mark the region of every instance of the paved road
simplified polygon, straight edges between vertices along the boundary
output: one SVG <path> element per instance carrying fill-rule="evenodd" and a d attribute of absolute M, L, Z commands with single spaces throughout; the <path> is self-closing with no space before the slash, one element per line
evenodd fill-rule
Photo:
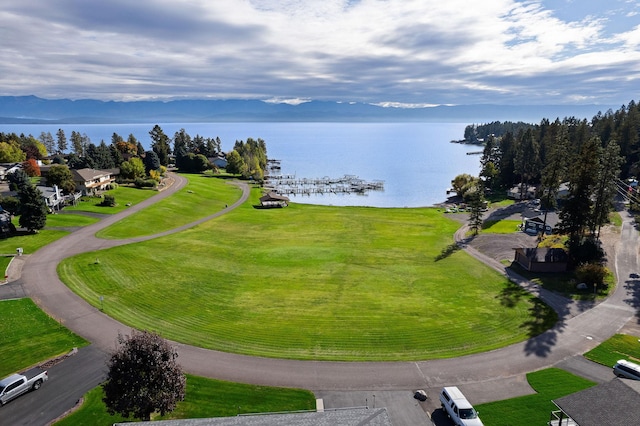
<path fill-rule="evenodd" d="M 534 286 L 514 274 L 511 278 L 539 296 L 558 311 L 560 320 L 554 328 L 527 341 L 490 352 L 452 359 L 412 362 L 325 362 L 270 359 L 225 353 L 177 344 L 180 362 L 186 371 L 203 376 L 239 382 L 310 389 L 329 398 L 332 392 L 357 391 L 387 391 L 389 395 L 414 389 L 436 389 L 445 385 L 458 384 L 473 403 L 495 400 L 531 392 L 523 378 L 526 372 L 548 367 L 589 350 L 618 331 L 637 314 L 640 303 L 640 283 L 638 261 L 639 236 L 632 224 L 632 216 L 625 215 L 619 242 L 616 247 L 616 268 L 619 284 L 611 298 L 595 306 L 576 303 Z M 96 231 L 181 188 L 184 182 L 178 179 L 174 187 L 131 209 L 78 231 L 41 249 L 27 260 L 23 272 L 23 290 L 47 312 L 75 332 L 91 341 L 97 349 L 108 352 L 114 348 L 118 332 L 128 332 L 128 327 L 106 316 L 74 294 L 57 278 L 56 265 L 64 258 L 78 253 L 146 239 L 139 238 L 122 241 L 100 240 L 93 236 Z M 504 266 L 466 246 L 465 250 L 504 273 Z M 245 186 L 243 198 L 228 209 L 234 208 L 246 200 L 247 190 Z M 209 220 L 214 215 L 197 222 Z"/>

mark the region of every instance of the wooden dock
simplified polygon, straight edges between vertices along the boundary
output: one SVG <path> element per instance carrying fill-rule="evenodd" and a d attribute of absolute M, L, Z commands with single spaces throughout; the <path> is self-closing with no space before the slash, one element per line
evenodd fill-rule
<path fill-rule="evenodd" d="M 268 169 L 269 173 L 265 175 L 264 188 L 282 195 L 338 194 L 363 193 L 374 190 L 377 191 L 384 190 L 384 181 L 378 180 L 369 182 L 352 175 L 347 175 L 337 178 L 324 177 L 322 178 L 299 178 L 294 175 L 287 175 L 277 174 L 280 170 L 280 164 L 279 160 L 270 160 Z"/>

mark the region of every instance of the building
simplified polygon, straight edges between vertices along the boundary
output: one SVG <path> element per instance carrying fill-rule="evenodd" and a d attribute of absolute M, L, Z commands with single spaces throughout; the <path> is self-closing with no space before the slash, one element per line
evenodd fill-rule
<path fill-rule="evenodd" d="M 640 420 L 640 381 L 615 378 L 610 381 L 552 401 L 559 409 L 552 412 L 548 426 L 604 426 L 637 425 Z"/>
<path fill-rule="evenodd" d="M 332 426 L 336 425 L 347 426 L 388 426 L 392 425 L 386 408 L 374 408 L 363 407 L 359 408 L 349 408 L 328 410 L 324 409 L 312 412 L 242 415 L 231 417 L 205 418 L 143 422 L 138 424 L 144 425 L 165 426 L 291 426 Z M 116 426 L 128 425 L 131 423 L 115 423 Z"/>
<path fill-rule="evenodd" d="M 515 248 L 515 262 L 522 266 L 525 270 L 532 272 L 563 272 L 567 270 L 569 258 L 565 250 L 561 248 Z"/>
<path fill-rule="evenodd" d="M 61 193 L 57 185 L 53 185 L 52 187 L 46 186 L 37 186 L 37 188 L 42 194 L 42 196 L 50 212 L 55 211 L 59 211 L 64 204 L 64 198 Z"/>
<path fill-rule="evenodd" d="M 74 181 L 76 185 L 76 190 L 81 192 L 84 195 L 96 194 L 97 193 L 109 189 L 109 187 L 115 180 L 110 171 L 106 170 L 98 170 L 86 168 L 76 170 L 74 169 L 71 170 Z"/>
<path fill-rule="evenodd" d="M 269 192 L 260 198 L 261 207 L 265 208 L 282 207 L 286 207 L 290 201 L 288 197 L 280 195 L 275 192 Z"/>

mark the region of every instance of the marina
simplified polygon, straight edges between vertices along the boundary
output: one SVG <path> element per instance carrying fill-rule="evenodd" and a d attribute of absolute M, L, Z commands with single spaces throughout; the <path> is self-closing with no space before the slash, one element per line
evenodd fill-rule
<path fill-rule="evenodd" d="M 274 192 L 281 195 L 300 195 L 323 194 L 348 194 L 352 193 L 361 194 L 371 191 L 384 191 L 384 181 L 380 180 L 368 181 L 361 179 L 354 175 L 346 175 L 336 178 L 327 177 L 317 178 L 300 178 L 295 175 L 274 174 L 279 172 L 281 168 L 279 160 L 269 160 L 267 168 L 268 172 L 265 176 L 264 187 L 266 190 Z"/>

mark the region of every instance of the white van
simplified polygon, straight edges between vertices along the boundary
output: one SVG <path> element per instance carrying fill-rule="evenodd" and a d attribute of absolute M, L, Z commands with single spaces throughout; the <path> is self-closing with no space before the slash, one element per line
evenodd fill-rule
<path fill-rule="evenodd" d="M 479 419 L 478 414 L 462 393 L 457 387 L 444 387 L 439 396 L 443 410 L 447 413 L 456 426 L 483 426 L 483 422 Z"/>
<path fill-rule="evenodd" d="M 636 380 L 640 380 L 640 365 L 634 363 L 629 361 L 624 360 L 620 360 L 614 365 L 613 370 L 614 374 L 619 377 L 623 377 Z"/>

